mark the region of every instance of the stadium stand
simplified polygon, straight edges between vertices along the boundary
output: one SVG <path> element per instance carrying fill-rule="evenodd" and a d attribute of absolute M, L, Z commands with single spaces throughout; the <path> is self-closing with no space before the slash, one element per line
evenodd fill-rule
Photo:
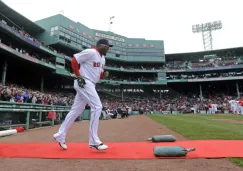
<path fill-rule="evenodd" d="M 65 106 L 70 108 L 73 102 L 74 96 L 72 70 L 71 72 L 70 62 L 74 53 L 90 48 L 101 38 L 107 38 L 114 46 L 106 56 L 106 68 L 110 73 L 109 78 L 101 80 L 97 86 L 97 89 L 101 97 L 105 112 L 113 114 L 126 112 L 130 114 L 147 113 L 145 114 L 176 113 L 208 113 L 208 103 L 217 104 L 217 113 L 230 112 L 229 100 L 234 99 L 240 99 L 242 90 L 243 47 L 236 48 L 199 52 L 175 54 L 164 54 L 164 41 L 129 38 L 110 32 L 91 29 L 78 22 L 77 23 L 60 14 L 33 22 L 22 16 L 1 1 L 0 2 L 0 64 L 2 67 L 2 76 L 0 88 L 1 101 L 5 101 L 11 104 L 22 103 L 31 106 L 37 104 L 41 105 L 41 109 L 45 109 L 44 105 L 50 105 L 58 109 L 56 106 Z M 21 124 L 27 123 L 25 115 L 21 116 L 10 112 L 1 112 L 0 122 L 0 128 L 4 117 L 9 115 L 13 118 L 14 122 L 19 123 L 18 119 L 21 118 Z M 43 115 L 35 111 L 27 120 L 47 121 L 51 119 L 46 111 L 45 117 L 40 119 Z M 89 119 L 89 106 L 86 106 L 86 112 L 81 119 Z M 57 117 L 55 120 L 65 117 L 65 112 L 57 112 Z M 7 103 L 3 103 L 1 110 Z M 16 107 L 10 106 L 11 109 Z"/>

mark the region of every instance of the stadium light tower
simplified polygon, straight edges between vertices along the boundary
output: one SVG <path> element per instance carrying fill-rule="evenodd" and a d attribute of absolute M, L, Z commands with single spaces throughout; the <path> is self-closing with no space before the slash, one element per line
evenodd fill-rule
<path fill-rule="evenodd" d="M 203 43 L 205 52 L 207 50 L 213 50 L 213 44 L 212 31 L 218 30 L 222 29 L 222 23 L 219 19 L 219 21 L 216 21 L 205 23 L 200 24 L 192 25 L 192 32 L 195 33 L 202 33 Z"/>
<path fill-rule="evenodd" d="M 62 10 L 61 9 L 60 14 L 64 15 L 64 10 Z"/>
<path fill-rule="evenodd" d="M 109 27 L 109 31 L 111 31 L 111 24 L 113 24 L 113 23 L 112 19 L 116 18 L 113 16 L 111 18 L 110 16 Z"/>

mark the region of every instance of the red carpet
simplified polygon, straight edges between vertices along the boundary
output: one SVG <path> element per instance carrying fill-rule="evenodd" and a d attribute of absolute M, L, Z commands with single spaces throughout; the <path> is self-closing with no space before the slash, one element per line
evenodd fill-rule
<path fill-rule="evenodd" d="M 187 148 L 195 147 L 196 151 L 191 152 L 187 154 L 186 158 L 213 158 L 236 157 L 243 157 L 243 140 L 191 140 L 187 141 L 179 141 L 171 143 L 162 143 L 140 142 L 132 142 L 106 143 L 110 147 L 105 151 L 97 151 L 97 150 L 88 148 L 88 143 L 68 143 L 68 150 L 62 150 L 57 143 L 0 143 L 0 158 L 61 158 L 84 159 L 152 159 L 156 158 L 153 154 L 153 147 L 158 146 L 174 146 L 178 145 Z"/>

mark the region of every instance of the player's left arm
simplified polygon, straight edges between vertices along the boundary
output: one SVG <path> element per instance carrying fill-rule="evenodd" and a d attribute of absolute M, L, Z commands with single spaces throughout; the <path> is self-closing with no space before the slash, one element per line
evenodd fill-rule
<path fill-rule="evenodd" d="M 106 78 L 109 77 L 109 71 L 105 71 L 104 74 L 105 79 Z"/>
<path fill-rule="evenodd" d="M 109 72 L 107 71 L 105 71 L 105 65 L 106 61 L 105 63 L 105 58 L 103 55 L 101 62 L 102 70 L 100 76 L 101 79 L 107 78 L 109 76 Z"/>

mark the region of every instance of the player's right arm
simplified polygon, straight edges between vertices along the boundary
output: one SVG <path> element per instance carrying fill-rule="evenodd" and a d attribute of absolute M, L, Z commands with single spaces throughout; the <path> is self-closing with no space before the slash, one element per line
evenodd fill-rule
<path fill-rule="evenodd" d="M 82 63 L 83 63 L 88 60 L 89 60 L 90 56 L 91 56 L 92 52 L 88 50 L 85 50 L 79 53 L 75 54 L 74 55 L 74 56 L 71 62 L 72 66 L 72 69 L 77 78 L 78 83 L 81 88 L 83 88 L 85 83 L 84 79 L 81 76 L 79 68 L 79 64 L 82 65 Z"/>
<path fill-rule="evenodd" d="M 76 58 L 74 56 L 71 61 L 71 63 L 72 69 L 74 73 L 76 76 L 77 77 L 81 76 L 80 75 L 79 66 L 79 64 Z"/>
<path fill-rule="evenodd" d="M 72 69 L 76 76 L 78 77 L 80 76 L 79 65 L 83 65 L 81 64 L 84 63 L 86 61 L 88 61 L 91 56 L 93 52 L 94 51 L 88 50 L 84 50 L 84 51 L 74 54 L 74 56 L 71 62 L 72 66 Z"/>

